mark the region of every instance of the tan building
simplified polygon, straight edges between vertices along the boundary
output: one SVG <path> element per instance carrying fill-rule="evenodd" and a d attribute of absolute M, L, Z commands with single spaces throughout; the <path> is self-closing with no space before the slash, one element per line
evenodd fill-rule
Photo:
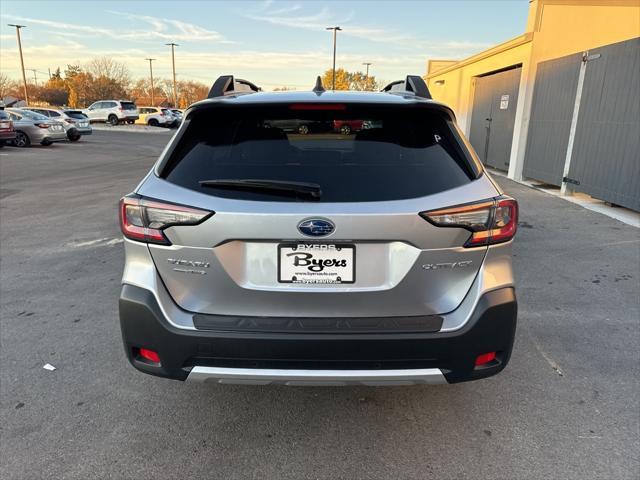
<path fill-rule="evenodd" d="M 490 166 L 507 171 L 509 177 L 518 180 L 530 178 L 559 186 L 564 191 L 579 190 L 607 201 L 640 210 L 640 164 L 638 149 L 640 86 L 639 70 L 640 40 L 640 0 L 530 0 L 526 33 L 461 61 L 433 60 L 428 61 L 426 79 L 433 97 L 454 107 L 460 125 L 483 161 Z"/>

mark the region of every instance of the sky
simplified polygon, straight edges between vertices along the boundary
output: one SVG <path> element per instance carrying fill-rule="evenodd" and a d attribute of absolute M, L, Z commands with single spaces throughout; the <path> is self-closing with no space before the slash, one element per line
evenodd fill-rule
<path fill-rule="evenodd" d="M 329 26 L 341 26 L 337 41 L 337 66 L 352 71 L 364 71 L 363 62 L 371 62 L 370 73 L 379 80 L 389 82 L 411 74 L 425 75 L 428 59 L 461 59 L 524 33 L 528 9 L 528 0 L 370 1 L 276 1 L 194 1 L 164 0 L 57 1 L 1 0 L 0 5 L 0 72 L 12 78 L 20 79 L 20 68 L 15 29 L 7 23 L 23 24 L 22 39 L 25 69 L 35 69 L 38 81 L 47 79 L 49 69 L 64 68 L 68 64 L 83 64 L 98 56 L 110 56 L 126 64 L 133 78 L 147 77 L 149 73 L 147 58 L 154 58 L 154 77 L 171 78 L 170 42 L 176 42 L 176 71 L 178 79 L 199 81 L 210 84 L 221 74 L 231 74 L 250 80 L 268 90 L 278 87 L 305 89 L 313 87 L 315 77 L 332 67 L 332 33 L 324 29 Z M 33 71 L 26 72 L 33 79 Z"/>

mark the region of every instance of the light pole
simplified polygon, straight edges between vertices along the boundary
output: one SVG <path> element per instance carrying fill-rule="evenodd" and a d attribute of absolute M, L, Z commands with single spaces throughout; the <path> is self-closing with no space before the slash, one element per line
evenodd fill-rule
<path fill-rule="evenodd" d="M 27 27 L 23 25 L 12 24 L 8 24 L 8 25 L 16 28 L 17 39 L 22 73 L 24 93 L 26 105 L 29 105 L 27 86 L 23 57 L 21 42 L 20 29 Z"/>
<path fill-rule="evenodd" d="M 366 71 L 365 80 L 368 79 L 369 73 L 369 67 L 373 64 L 370 62 L 363 62 L 363 66 L 364 64 L 366 67 Z"/>
<path fill-rule="evenodd" d="M 367 89 L 368 87 L 369 68 L 372 64 L 371 62 L 363 62 L 363 66 L 364 64 L 366 66 L 365 83 L 364 88 Z"/>
<path fill-rule="evenodd" d="M 179 45 L 175 43 L 171 42 L 173 43 L 168 43 L 164 45 L 171 46 L 172 64 L 173 80 L 173 92 L 174 108 L 178 108 L 177 97 L 176 81 L 175 64 L 175 59 L 174 48 Z"/>
<path fill-rule="evenodd" d="M 34 78 L 34 83 L 37 87 L 37 70 L 35 69 L 25 69 L 33 72 Z"/>
<path fill-rule="evenodd" d="M 155 107 L 154 89 L 153 72 L 152 65 L 152 61 L 157 60 L 153 58 L 146 58 L 145 60 L 149 61 L 150 73 L 151 94 L 151 105 Z"/>
<path fill-rule="evenodd" d="M 335 27 L 327 27 L 326 30 L 333 30 L 333 71 L 332 90 L 335 90 L 336 76 L 336 43 L 337 31 L 342 31 L 341 27 L 337 26 L 333 26 Z"/>

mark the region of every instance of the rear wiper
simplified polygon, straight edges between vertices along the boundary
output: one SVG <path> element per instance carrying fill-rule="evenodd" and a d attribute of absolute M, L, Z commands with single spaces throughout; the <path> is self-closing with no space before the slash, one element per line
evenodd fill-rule
<path fill-rule="evenodd" d="M 276 192 L 281 192 L 287 194 L 301 194 L 310 196 L 318 200 L 322 195 L 321 186 L 315 183 L 305 182 L 285 181 L 262 179 L 214 179 L 200 181 L 199 184 L 203 186 L 239 189 L 256 190 L 270 190 Z"/>

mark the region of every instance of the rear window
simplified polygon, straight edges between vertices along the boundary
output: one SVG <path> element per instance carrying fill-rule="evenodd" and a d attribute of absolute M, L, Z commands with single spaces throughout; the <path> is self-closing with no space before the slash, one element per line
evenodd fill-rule
<path fill-rule="evenodd" d="M 352 105 L 335 105 L 316 108 L 318 103 L 268 108 L 228 108 L 222 114 L 219 108 L 193 112 L 188 130 L 160 173 L 163 178 L 183 187 L 220 197 L 249 200 L 273 201 L 359 202 L 407 199 L 430 195 L 466 184 L 478 176 L 471 159 L 462 144 L 451 120 L 446 113 L 434 108 L 365 107 Z M 319 199 L 290 192 L 259 190 L 226 185 L 204 186 L 200 182 L 209 180 L 268 180 L 280 182 L 305 182 L 319 185 L 323 192 Z"/>
<path fill-rule="evenodd" d="M 32 120 L 48 120 L 48 117 L 39 113 L 34 112 L 29 110 L 20 110 L 19 113 L 21 115 Z"/>
<path fill-rule="evenodd" d="M 0 119 L 4 120 L 9 119 L 9 115 L 2 109 L 0 109 Z"/>
<path fill-rule="evenodd" d="M 66 110 L 68 111 L 63 112 L 70 117 L 76 119 L 84 119 L 88 118 L 86 115 L 79 111 L 72 111 Z"/>
<path fill-rule="evenodd" d="M 135 103 L 131 102 L 120 102 L 121 106 L 123 109 L 124 110 L 135 110 L 136 108 L 136 107 Z"/>

